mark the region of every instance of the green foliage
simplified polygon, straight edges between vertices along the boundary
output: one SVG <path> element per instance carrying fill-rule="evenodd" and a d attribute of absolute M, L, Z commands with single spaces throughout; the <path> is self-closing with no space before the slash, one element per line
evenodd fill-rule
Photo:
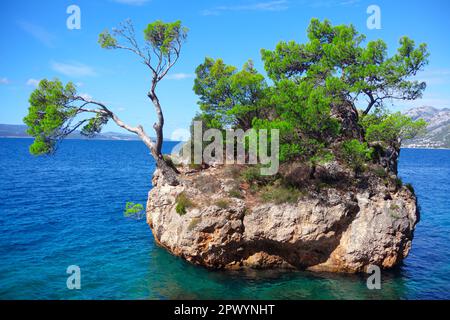
<path fill-rule="evenodd" d="M 362 143 L 355 139 L 346 141 L 342 144 L 342 148 L 341 153 L 344 160 L 349 165 L 354 169 L 356 173 L 361 172 L 364 168 L 365 163 L 372 158 L 373 149 L 368 147 L 366 143 Z"/>
<path fill-rule="evenodd" d="M 226 209 L 229 208 L 230 202 L 228 199 L 220 199 L 215 202 L 215 205 L 222 209 Z"/>
<path fill-rule="evenodd" d="M 199 103 L 202 113 L 201 120 L 205 121 L 210 128 L 215 128 L 238 127 L 245 130 L 251 127 L 252 120 L 259 114 L 267 85 L 262 75 L 257 72 L 253 65 L 252 61 L 248 61 L 243 67 L 241 71 L 237 71 L 235 67 L 225 64 L 222 59 L 205 58 L 204 63 L 198 66 L 196 70 L 196 77 L 194 85 L 194 91 L 200 97 Z"/>
<path fill-rule="evenodd" d="M 328 150 L 322 149 L 320 153 L 319 151 L 315 156 L 311 157 L 310 162 L 314 165 L 318 165 L 316 164 L 322 165 L 330 162 L 334 160 L 335 158 L 334 154 L 330 151 Z"/>
<path fill-rule="evenodd" d="M 108 113 L 96 112 L 92 118 L 86 118 L 75 121 L 76 116 L 86 111 L 76 102 L 85 102 L 77 95 L 75 85 L 70 82 L 65 85 L 58 79 L 52 81 L 45 79 L 39 83 L 37 88 L 30 94 L 28 113 L 23 120 L 28 127 L 27 133 L 34 137 L 34 141 L 30 148 L 30 153 L 34 155 L 52 154 L 56 149 L 58 142 L 80 127 L 81 129 L 81 134 L 91 137 L 100 132 L 102 128 L 108 121 L 110 116 Z"/>
<path fill-rule="evenodd" d="M 406 183 L 405 186 L 412 194 L 415 194 L 415 190 L 412 184 L 410 183 Z"/>
<path fill-rule="evenodd" d="M 110 32 L 106 30 L 99 34 L 98 42 L 102 48 L 107 49 L 112 49 L 116 48 L 118 44 L 116 39 L 109 33 Z"/>
<path fill-rule="evenodd" d="M 258 181 L 262 178 L 260 172 L 260 170 L 255 166 L 251 166 L 242 171 L 241 176 L 244 182 L 252 183 Z"/>
<path fill-rule="evenodd" d="M 374 169 L 374 171 L 375 175 L 376 175 L 381 178 L 383 178 L 387 177 L 386 169 L 382 167 L 378 167 Z"/>
<path fill-rule="evenodd" d="M 327 95 L 326 90 L 320 87 L 315 87 L 314 84 L 304 81 L 298 84 L 295 82 L 287 79 L 283 79 L 275 84 L 275 85 L 270 91 L 270 105 L 274 106 L 273 114 L 278 115 L 273 119 L 254 119 L 253 124 L 256 129 L 276 129 L 280 130 L 280 161 L 286 161 L 294 158 L 303 155 L 309 158 L 312 157 L 329 143 L 339 133 L 340 127 L 338 120 L 331 116 L 331 104 L 335 98 Z"/>
<path fill-rule="evenodd" d="M 76 92 L 75 86 L 70 82 L 64 86 L 58 79 L 51 81 L 45 79 L 39 82 L 38 88 L 30 95 L 28 114 L 23 120 L 28 127 L 27 133 L 35 138 L 34 142 L 30 147 L 30 152 L 34 155 L 49 154 L 55 151 L 57 140 L 68 134 L 69 130 L 65 124 L 69 123 L 76 116 L 77 109 L 68 105 L 73 99 Z"/>
<path fill-rule="evenodd" d="M 256 165 L 252 165 L 245 169 L 241 172 L 241 179 L 245 182 L 249 183 L 250 184 L 254 184 L 263 185 L 273 181 L 275 178 L 274 176 L 262 175 L 261 172 L 261 167 Z"/>
<path fill-rule="evenodd" d="M 361 46 L 366 37 L 359 33 L 353 25 L 346 25 L 332 26 L 328 20 L 321 22 L 317 19 L 312 19 L 308 29 L 308 43 L 298 44 L 293 41 L 279 43 L 274 51 L 266 50 L 261 51 L 266 70 L 270 78 L 277 82 L 287 78 L 297 83 L 307 81 L 325 87 L 330 94 L 340 96 L 351 96 L 355 98 L 361 95 L 365 95 L 369 101 L 368 109 L 375 105 L 382 105 L 384 100 L 394 98 L 408 100 L 412 100 L 420 97 L 426 85 L 422 82 L 408 80 L 412 77 L 428 63 L 428 54 L 426 44 L 421 44 L 416 48 L 414 41 L 406 37 L 400 38 L 400 46 L 397 51 L 392 57 L 388 57 L 387 45 L 381 40 L 369 41 L 365 47 Z"/>
<path fill-rule="evenodd" d="M 403 182 L 401 178 L 399 177 L 395 177 L 393 183 L 394 181 L 394 183 L 397 189 L 398 187 L 398 189 L 401 188 L 403 186 Z"/>
<path fill-rule="evenodd" d="M 296 203 L 301 195 L 302 193 L 297 189 L 292 187 L 288 187 L 280 185 L 270 185 L 262 189 L 261 193 L 261 197 L 264 202 L 268 202 L 277 204 L 290 203 Z"/>
<path fill-rule="evenodd" d="M 187 209 L 194 206 L 194 204 L 187 196 L 184 192 L 181 192 L 176 198 L 176 212 L 181 215 L 185 214 L 187 211 Z"/>
<path fill-rule="evenodd" d="M 242 199 L 243 197 L 243 195 L 241 191 L 241 190 L 237 187 L 232 189 L 228 192 L 228 194 L 230 197 Z"/>
<path fill-rule="evenodd" d="M 334 26 L 327 20 L 322 22 L 317 19 L 312 19 L 307 31 L 308 42 L 301 44 L 292 41 L 279 43 L 273 51 L 262 49 L 261 53 L 265 69 L 272 82 L 270 86 L 254 68 L 250 61 L 239 71 L 234 67 L 226 64 L 220 59 L 207 58 L 197 69 L 194 90 L 199 97 L 201 114 L 196 118 L 206 122 L 206 127 L 224 129 L 229 127 L 245 129 L 252 127 L 256 129 L 280 129 L 280 161 L 303 160 L 314 162 L 329 161 L 333 143 L 340 133 L 341 122 L 331 114 L 338 107 L 352 108 L 351 113 L 356 109 L 351 101 L 368 101 L 365 114 L 373 107 L 381 108 L 385 100 L 395 99 L 412 100 L 420 97 L 425 87 L 425 83 L 411 80 L 428 62 L 428 52 L 425 44 L 415 45 L 414 41 L 404 36 L 400 41 L 400 45 L 396 53 L 389 57 L 387 46 L 382 40 L 370 41 L 364 46 L 365 36 L 359 33 L 353 25 L 344 25 Z M 393 124 L 389 138 L 394 137 L 406 138 L 414 136 L 423 124 L 406 122 L 397 115 L 386 119 Z M 369 139 L 380 134 L 388 134 L 389 130 L 373 127 L 368 130 Z"/>
<path fill-rule="evenodd" d="M 93 137 L 97 134 L 100 133 L 104 125 L 108 122 L 109 118 L 105 115 L 101 114 L 97 114 L 96 116 L 90 119 L 87 123 L 82 129 L 80 133 L 88 137 Z"/>
<path fill-rule="evenodd" d="M 187 228 L 189 232 L 190 231 L 193 230 L 197 225 L 201 223 L 202 220 L 201 217 L 196 217 L 192 218 Z"/>
<path fill-rule="evenodd" d="M 383 109 L 377 108 L 373 113 L 363 116 L 360 122 L 366 132 L 366 137 L 367 141 L 377 141 L 384 142 L 391 145 L 401 143 L 402 140 L 411 139 L 426 132 L 427 123 L 422 119 L 414 121 L 409 117 L 398 112 L 394 113 L 390 113 Z"/>
<path fill-rule="evenodd" d="M 144 213 L 144 208 L 142 204 L 137 204 L 133 202 L 127 202 L 126 205 L 124 212 L 124 216 L 127 217 L 137 219 L 141 219 Z"/>
<path fill-rule="evenodd" d="M 172 23 L 165 23 L 161 20 L 157 20 L 156 22 L 150 23 L 144 31 L 145 40 L 154 48 L 159 51 L 165 56 L 172 54 L 178 44 L 186 39 L 188 29 L 182 26 L 181 21 L 176 21 Z"/>

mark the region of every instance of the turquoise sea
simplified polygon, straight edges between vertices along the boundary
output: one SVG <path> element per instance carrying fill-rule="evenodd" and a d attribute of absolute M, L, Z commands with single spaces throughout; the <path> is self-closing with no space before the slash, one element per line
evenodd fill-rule
<path fill-rule="evenodd" d="M 29 139 L 0 139 L 0 299 L 450 299 L 450 150 L 401 150 L 400 174 L 404 181 L 414 184 L 421 209 L 421 220 L 417 227 L 410 256 L 397 269 L 382 273 L 382 290 L 367 290 L 365 275 L 320 274 L 307 272 L 236 272 L 212 271 L 191 265 L 171 255 L 155 245 L 151 232 L 145 221 L 124 218 L 122 212 L 126 201 L 145 203 L 151 180 L 154 164 L 144 145 L 137 141 L 98 141 L 68 140 L 63 143 L 55 156 L 37 158 L 28 154 Z M 66 286 L 66 270 L 69 265 L 78 265 L 81 269 L 81 290 L 69 290 Z M 173 147 L 173 142 L 165 145 L 166 151 Z"/>

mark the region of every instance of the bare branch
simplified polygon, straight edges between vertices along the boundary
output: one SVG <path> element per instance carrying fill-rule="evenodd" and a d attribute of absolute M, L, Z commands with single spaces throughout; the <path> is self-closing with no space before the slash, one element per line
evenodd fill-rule
<path fill-rule="evenodd" d="M 138 135 L 150 149 L 155 149 L 154 143 L 148 135 L 146 134 L 141 125 L 139 125 L 136 127 L 131 126 L 122 121 L 118 116 L 107 107 L 104 103 L 86 98 L 81 96 L 74 96 L 75 100 L 83 101 L 84 102 L 83 106 L 90 104 L 100 106 L 101 109 L 93 109 L 79 108 L 79 111 L 84 112 L 92 112 L 106 115 L 112 119 L 118 126 L 128 131 Z"/>

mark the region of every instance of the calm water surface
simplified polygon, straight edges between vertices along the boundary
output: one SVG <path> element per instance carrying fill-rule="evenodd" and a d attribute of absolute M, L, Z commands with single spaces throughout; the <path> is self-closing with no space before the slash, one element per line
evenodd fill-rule
<path fill-rule="evenodd" d="M 421 220 L 417 227 L 411 253 L 400 268 L 382 274 L 382 290 L 367 290 L 364 275 L 342 275 L 301 272 L 280 273 L 274 272 L 216 272 L 193 266 L 155 246 L 151 233 L 144 220 L 138 221 L 124 218 L 122 212 L 126 201 L 145 203 L 151 180 L 154 164 L 144 145 L 139 142 L 65 140 L 56 156 L 35 158 L 28 154 L 29 139 L 0 139 L 0 299 L 171 299 L 176 298 L 197 299 L 377 299 L 450 299 L 450 150 L 402 150 L 400 162 L 400 174 L 404 181 L 413 183 L 419 198 Z M 81 290 L 67 290 L 66 285 L 66 267 L 77 264 L 81 269 Z M 169 151 L 173 144 L 164 146 Z"/>

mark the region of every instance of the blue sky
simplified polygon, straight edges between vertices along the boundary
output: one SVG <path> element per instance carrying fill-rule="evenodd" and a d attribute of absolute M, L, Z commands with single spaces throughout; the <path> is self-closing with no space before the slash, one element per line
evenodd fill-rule
<path fill-rule="evenodd" d="M 116 26 L 127 18 L 133 19 L 138 37 L 148 23 L 158 19 L 166 21 L 182 20 L 189 29 L 188 40 L 182 50 L 181 58 L 168 77 L 158 87 L 159 96 L 166 116 L 165 136 L 169 138 L 176 129 L 188 127 L 191 119 L 198 109 L 196 102 L 197 98 L 192 90 L 194 69 L 207 57 L 223 58 L 226 63 L 240 66 L 249 59 L 253 59 L 257 68 L 264 73 L 259 53 L 261 48 L 273 49 L 279 40 L 293 40 L 303 43 L 306 39 L 306 29 L 311 18 L 330 19 L 333 24 L 352 23 L 370 39 L 384 38 L 392 53 L 397 47 L 398 39 L 406 34 L 418 43 L 427 42 L 431 56 L 429 65 L 419 78 L 427 81 L 428 87 L 422 100 L 397 104 L 393 109 L 400 109 L 412 106 L 431 105 L 437 107 L 450 107 L 450 18 L 450 0 L 408 1 L 320 0 L 316 1 L 296 0 L 246 0 L 236 1 L 214 0 L 203 1 L 199 0 L 170 1 L 156 0 L 58 0 L 36 1 L 17 0 L 0 2 L 1 49 L 0 54 L 0 123 L 21 124 L 28 107 L 28 97 L 39 79 L 57 77 L 65 82 L 72 81 L 79 85 L 79 92 L 108 103 L 121 118 L 132 125 L 141 124 L 150 132 L 155 118 L 153 107 L 146 95 L 150 79 L 148 71 L 134 55 L 121 51 L 102 50 L 97 43 L 97 36 L 102 31 Z M 66 27 L 67 7 L 74 4 L 81 8 L 81 30 L 70 30 Z M 369 30 L 366 25 L 368 5 L 377 4 L 381 10 L 381 30 Z M 106 131 L 121 131 L 112 123 L 107 126 Z"/>

